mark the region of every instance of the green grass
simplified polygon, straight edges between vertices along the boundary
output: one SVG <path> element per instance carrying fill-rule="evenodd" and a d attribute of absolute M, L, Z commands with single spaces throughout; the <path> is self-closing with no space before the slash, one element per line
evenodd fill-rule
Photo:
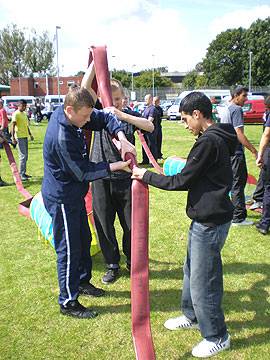
<path fill-rule="evenodd" d="M 23 199 L 13 184 L 0 190 L 0 277 L 1 281 L 0 294 L 0 359 L 50 360 L 59 359 L 105 359 L 129 360 L 135 358 L 131 334 L 130 295 L 130 284 L 128 274 L 123 270 L 123 276 L 114 284 L 107 287 L 107 296 L 101 299 L 80 298 L 85 306 L 92 306 L 101 313 L 95 320 L 79 320 L 61 316 L 57 303 L 58 291 L 55 255 L 53 249 L 38 238 L 37 228 L 34 222 L 18 214 L 17 205 Z M 270 247 L 270 236 L 262 236 L 252 227 L 246 228 L 232 228 L 223 251 L 225 289 L 224 300 L 224 308 L 227 324 L 232 337 L 232 350 L 220 354 L 220 359 L 269 359 L 270 347 L 269 317 L 270 313 L 270 263 L 269 259 Z M 160 191 L 150 187 L 150 278 L 151 300 L 151 324 L 157 359 L 166 360 L 191 359 L 190 349 L 200 340 L 200 333 L 195 331 L 169 332 L 162 326 L 166 319 L 179 313 L 179 302 L 182 284 L 182 269 L 186 248 L 186 237 L 190 221 L 185 214 L 186 193 Z M 30 143 L 28 170 L 34 177 L 26 187 L 33 195 L 40 190 L 43 172 L 42 153 L 42 144 L 46 126 L 46 123 L 31 128 L 36 140 Z M 165 121 L 164 126 L 164 155 L 186 156 L 194 140 L 180 123 Z M 93 284 L 100 286 L 104 268 L 102 256 L 98 254 L 94 258 Z M 257 126 L 246 126 L 246 134 L 257 147 L 262 129 Z M 2 150 L 2 177 L 12 184 L 12 178 L 5 154 Z M 257 176 L 258 171 L 251 156 L 247 153 L 249 172 Z M 260 214 L 249 212 L 251 219 L 258 220 Z M 117 230 L 120 239 L 119 224 Z"/>

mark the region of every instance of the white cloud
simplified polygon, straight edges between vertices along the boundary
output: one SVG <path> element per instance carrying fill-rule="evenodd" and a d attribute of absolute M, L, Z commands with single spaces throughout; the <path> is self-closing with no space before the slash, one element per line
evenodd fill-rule
<path fill-rule="evenodd" d="M 238 10 L 231 12 L 227 13 L 220 17 L 215 19 L 210 25 L 210 30 L 213 36 L 215 36 L 219 33 L 228 29 L 233 28 L 237 28 L 241 27 L 248 28 L 255 20 L 260 19 L 264 19 L 270 16 L 270 5 L 261 5 L 263 6 L 258 6 L 244 10 Z"/>
<path fill-rule="evenodd" d="M 88 48 L 92 45 L 107 45 L 109 64 L 111 68 L 133 70 L 137 71 L 146 68 L 152 68 L 154 60 L 154 66 L 168 66 L 170 71 L 176 70 L 183 71 L 192 69 L 204 56 L 208 43 L 217 33 L 230 27 L 249 26 L 252 21 L 259 17 L 266 17 L 270 12 L 270 6 L 263 6 L 239 12 L 232 12 L 214 20 L 209 28 L 198 32 L 196 21 L 188 23 L 181 10 L 181 4 L 175 4 L 175 8 L 160 8 L 160 0 L 78 0 L 70 5 L 66 0 L 48 0 L 44 1 L 28 0 L 22 5 L 20 0 L 0 0 L 1 11 L 0 16 L 0 29 L 13 22 L 20 27 L 34 28 L 39 32 L 47 30 L 52 41 L 54 36 L 56 25 L 61 26 L 59 33 L 59 64 L 65 75 L 73 74 L 86 68 L 88 57 Z"/>

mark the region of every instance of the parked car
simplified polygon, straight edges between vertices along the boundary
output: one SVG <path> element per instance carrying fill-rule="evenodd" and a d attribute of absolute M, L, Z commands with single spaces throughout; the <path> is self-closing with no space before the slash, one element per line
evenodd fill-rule
<path fill-rule="evenodd" d="M 163 100 L 160 105 L 163 111 L 163 118 L 168 118 L 168 109 L 173 105 L 174 101 L 172 100 Z"/>
<path fill-rule="evenodd" d="M 251 95 L 253 96 L 249 96 L 243 107 L 244 119 L 244 123 L 263 123 L 263 115 L 265 111 L 265 109 L 264 96 L 260 95 Z"/>
<path fill-rule="evenodd" d="M 265 107 L 264 98 L 262 95 L 248 95 L 248 98 L 243 107 L 242 106 L 244 117 L 244 123 L 247 124 L 254 124 L 259 123 L 257 124 L 263 123 L 263 115 L 265 111 Z M 216 116 L 217 116 L 219 122 L 223 112 L 226 111 L 226 106 L 228 103 L 230 99 L 230 97 L 226 97 L 216 108 L 217 112 Z"/>

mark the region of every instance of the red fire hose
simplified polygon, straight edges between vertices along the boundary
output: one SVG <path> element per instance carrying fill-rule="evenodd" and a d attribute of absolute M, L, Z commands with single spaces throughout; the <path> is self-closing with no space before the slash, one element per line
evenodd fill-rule
<path fill-rule="evenodd" d="M 147 185 L 137 180 L 133 180 L 132 185 L 132 193 L 131 246 L 131 300 L 132 322 L 132 332 L 136 356 L 136 360 L 154 360 L 155 356 L 154 347 L 152 339 L 150 323 L 149 284 L 148 251 L 149 206 L 149 193 Z M 94 61 L 97 82 L 99 91 L 101 95 L 101 100 L 104 107 L 112 106 L 112 100 L 108 68 L 106 46 L 102 47 L 91 47 L 89 62 Z M 131 154 L 126 154 L 126 159 L 131 159 L 131 169 L 137 165 L 135 157 Z"/>

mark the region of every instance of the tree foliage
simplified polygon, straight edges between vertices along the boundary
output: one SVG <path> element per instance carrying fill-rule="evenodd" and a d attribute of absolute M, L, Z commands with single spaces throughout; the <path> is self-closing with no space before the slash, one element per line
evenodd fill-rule
<path fill-rule="evenodd" d="M 253 86 L 270 85 L 270 16 L 264 20 L 257 19 L 248 29 L 239 28 L 237 29 L 230 29 L 219 34 L 210 44 L 207 50 L 206 56 L 203 60 L 203 70 L 208 86 L 231 86 L 237 84 L 248 84 L 249 62 L 249 53 L 252 52 L 252 82 Z"/>
<path fill-rule="evenodd" d="M 13 24 L 0 30 L 0 83 L 8 85 L 11 78 L 21 76 L 28 76 L 35 72 L 49 71 L 53 72 L 53 62 L 54 54 L 53 45 L 50 41 L 47 32 L 45 32 L 39 36 L 34 29 L 32 30 L 28 39 L 26 39 L 25 32 L 26 28 L 22 30 Z"/>
<path fill-rule="evenodd" d="M 133 79 L 134 83 L 134 88 L 151 88 L 153 81 L 153 71 L 148 69 L 147 70 L 143 70 L 136 74 Z M 112 70 L 112 77 L 120 81 L 125 88 L 131 89 L 132 85 L 132 74 L 124 70 Z M 172 87 L 173 85 L 171 80 L 161 76 L 161 72 L 166 72 L 166 68 L 164 66 L 163 68 L 155 69 L 154 74 L 155 87 L 159 88 L 166 87 Z"/>

